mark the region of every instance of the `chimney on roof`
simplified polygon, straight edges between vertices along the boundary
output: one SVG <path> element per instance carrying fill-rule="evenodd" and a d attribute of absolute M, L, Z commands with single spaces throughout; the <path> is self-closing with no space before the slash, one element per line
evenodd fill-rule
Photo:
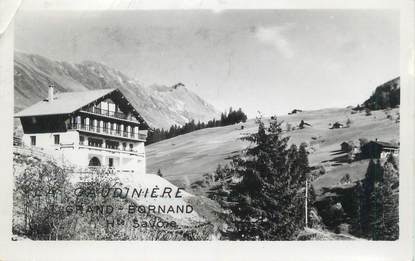
<path fill-rule="evenodd" d="M 49 83 L 48 96 L 48 102 L 53 102 L 54 96 L 54 85 L 52 82 L 50 85 Z"/>

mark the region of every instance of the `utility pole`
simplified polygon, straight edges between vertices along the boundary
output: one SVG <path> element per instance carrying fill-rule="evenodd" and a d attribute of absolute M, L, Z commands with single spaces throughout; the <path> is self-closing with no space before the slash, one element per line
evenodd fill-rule
<path fill-rule="evenodd" d="M 305 189 L 305 226 L 307 229 L 308 225 L 308 181 L 306 176 Z"/>

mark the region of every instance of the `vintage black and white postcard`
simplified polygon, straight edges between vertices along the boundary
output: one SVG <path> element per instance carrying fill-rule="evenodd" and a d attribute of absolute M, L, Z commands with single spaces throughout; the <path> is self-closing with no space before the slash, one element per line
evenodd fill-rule
<path fill-rule="evenodd" d="M 102 254 L 109 249 L 120 252 L 107 254 L 101 258 L 135 259 L 146 249 L 146 254 L 139 259 L 152 260 L 163 255 L 169 261 L 168 249 L 187 251 L 185 259 L 227 260 L 235 255 L 246 258 L 256 254 L 248 248 L 255 247 L 258 258 L 284 258 L 364 260 L 408 260 L 411 256 L 414 126 L 413 119 L 413 2 L 396 3 L 381 1 L 356 7 L 299 3 L 295 5 L 253 5 L 245 1 L 209 5 L 181 1 L 149 6 L 139 1 L 23 1 L 2 32 L 3 45 L 1 88 L 5 124 L 2 128 L 4 142 L 2 175 L 8 179 L 4 216 L 6 248 L 0 252 L 0 259 L 10 260 L 32 258 L 43 260 L 39 247 L 52 249 L 47 258 L 60 257 L 59 250 L 73 252 L 78 248 L 94 248 Z M 93 258 L 75 252 L 76 260 Z"/>

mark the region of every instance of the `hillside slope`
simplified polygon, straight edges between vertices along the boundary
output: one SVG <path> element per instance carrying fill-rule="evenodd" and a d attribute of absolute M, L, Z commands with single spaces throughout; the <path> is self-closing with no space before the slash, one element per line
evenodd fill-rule
<path fill-rule="evenodd" d="M 95 89 L 112 88 L 118 88 L 125 94 L 150 125 L 150 126 L 160 128 L 168 128 L 173 124 L 181 125 L 192 119 L 196 120 L 205 121 L 218 117 L 218 113 L 213 106 L 206 102 L 182 85 L 170 87 L 164 86 L 152 87 L 143 87 L 137 80 L 133 79 L 114 69 L 102 64 L 96 62 L 88 61 L 77 64 L 73 64 L 66 62 L 53 61 L 42 56 L 15 52 L 15 60 L 14 64 L 15 72 L 14 78 L 15 82 L 14 95 L 16 112 L 31 105 L 46 97 L 49 83 L 54 83 L 58 92 L 91 90 Z"/>
<path fill-rule="evenodd" d="M 352 140 L 358 145 L 358 138 L 375 139 L 390 141 L 399 139 L 399 124 L 392 119 L 397 117 L 398 109 L 394 109 L 388 112 L 393 117 L 388 119 L 385 111 L 373 111 L 371 116 L 367 116 L 363 113 L 352 113 L 352 109 L 345 108 L 343 109 L 325 109 L 313 111 L 305 111 L 300 113 L 278 117 L 278 119 L 290 124 L 296 127 L 302 119 L 313 126 L 286 132 L 291 137 L 289 143 L 299 144 L 306 141 L 309 145 L 310 155 L 310 165 L 322 165 L 326 170 L 326 174 L 317 179 L 315 184 L 318 190 L 323 186 L 334 184 L 346 173 L 350 174 L 352 179 L 360 179 L 365 173 L 367 166 L 367 162 L 359 161 L 349 164 L 339 163 L 341 156 L 345 156 L 339 152 L 341 142 Z M 225 164 L 230 157 L 250 145 L 238 139 L 246 134 L 255 132 L 258 128 L 254 120 L 248 120 L 246 123 L 222 127 L 204 129 L 152 144 L 146 147 L 148 170 L 155 173 L 159 168 L 163 175 L 172 182 L 188 184 L 198 179 L 205 173 L 214 171 L 218 164 Z M 331 123 L 338 121 L 344 124 L 348 118 L 352 121 L 350 128 L 334 129 L 329 129 Z"/>

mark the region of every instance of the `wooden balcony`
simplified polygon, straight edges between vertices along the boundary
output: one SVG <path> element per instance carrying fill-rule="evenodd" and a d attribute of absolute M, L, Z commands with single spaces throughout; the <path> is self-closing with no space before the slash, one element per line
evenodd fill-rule
<path fill-rule="evenodd" d="M 93 146 L 81 143 L 79 146 L 79 148 L 89 149 L 92 150 L 105 151 L 110 152 L 121 153 L 125 154 L 134 155 L 142 157 L 144 157 L 144 153 L 140 152 L 136 151 L 138 150 L 125 149 L 127 150 L 120 149 L 116 149 L 108 148 L 97 146 Z"/>
<path fill-rule="evenodd" d="M 109 174 L 126 173 L 134 173 L 134 170 L 128 169 L 122 169 L 114 167 L 104 166 L 87 166 L 89 167 L 80 168 L 76 169 L 76 173 L 79 174 L 93 174 L 98 172 L 99 173 Z"/>
<path fill-rule="evenodd" d="M 76 130 L 94 134 L 97 134 L 106 136 L 119 138 L 138 141 L 146 141 L 147 135 L 147 134 L 142 131 L 137 133 L 118 130 L 116 130 L 108 128 L 103 128 L 96 126 L 89 125 L 83 124 L 69 124 L 68 129 Z"/>
<path fill-rule="evenodd" d="M 81 109 L 81 112 L 87 113 L 95 115 L 103 116 L 109 118 L 124 120 L 130 122 L 137 123 L 138 121 L 133 117 L 129 117 L 125 114 L 121 112 L 117 112 L 109 110 L 102 109 L 97 107 L 89 107 Z"/>

